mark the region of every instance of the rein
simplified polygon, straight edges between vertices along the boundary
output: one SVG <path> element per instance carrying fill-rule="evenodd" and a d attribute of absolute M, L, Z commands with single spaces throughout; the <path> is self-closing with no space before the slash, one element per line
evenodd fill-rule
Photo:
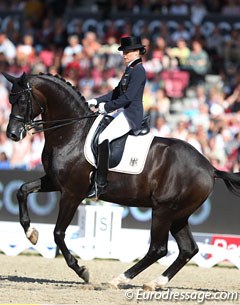
<path fill-rule="evenodd" d="M 99 115 L 94 113 L 86 116 L 76 118 L 64 119 L 47 121 L 39 120 L 33 121 L 29 124 L 27 124 L 27 130 L 29 131 L 34 128 L 41 125 L 50 124 L 58 124 L 47 128 L 42 128 L 32 133 L 33 135 L 38 133 L 47 131 L 66 126 L 80 121 L 84 119 L 88 119 L 91 118 L 96 117 Z"/>

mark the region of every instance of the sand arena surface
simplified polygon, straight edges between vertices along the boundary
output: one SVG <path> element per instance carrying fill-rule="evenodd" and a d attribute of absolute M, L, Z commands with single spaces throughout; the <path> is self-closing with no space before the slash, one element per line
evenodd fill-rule
<path fill-rule="evenodd" d="M 68 268 L 62 256 L 54 259 L 47 259 L 37 255 L 22 255 L 15 257 L 11 257 L 0 254 L 1 269 L 0 274 L 0 304 L 7 303 L 18 304 L 70 304 L 93 305 L 97 304 L 104 305 L 147 304 L 151 305 L 162 304 L 186 304 L 190 305 L 195 304 L 216 304 L 220 305 L 225 304 L 240 304 L 240 270 L 230 266 L 215 267 L 210 269 L 205 269 L 190 265 L 184 268 L 169 282 L 164 290 L 160 290 L 156 292 L 146 292 L 142 290 L 142 285 L 160 275 L 166 267 L 156 263 L 134 279 L 129 284 L 124 286 L 119 289 L 115 289 L 108 287 L 107 282 L 130 267 L 133 263 L 122 263 L 118 261 L 104 260 L 83 261 L 79 260 L 79 265 L 85 265 L 89 268 L 90 274 L 90 284 L 84 284 L 70 268 Z M 230 299 L 229 293 L 234 293 L 234 300 Z M 239 294 L 238 300 L 235 299 L 238 292 Z M 204 297 L 209 299 L 204 301 Z"/>

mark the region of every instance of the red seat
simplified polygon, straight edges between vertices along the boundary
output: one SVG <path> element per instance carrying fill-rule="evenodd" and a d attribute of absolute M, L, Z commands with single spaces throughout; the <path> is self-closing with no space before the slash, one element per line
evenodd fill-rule
<path fill-rule="evenodd" d="M 172 70 L 166 70 L 161 73 L 161 77 L 164 83 L 164 88 L 167 96 L 173 98 L 180 98 L 184 96 L 184 91 L 187 86 L 188 86 L 189 82 L 189 76 L 190 78 L 189 72 L 185 71 L 180 71 L 176 70 L 170 71 Z"/>

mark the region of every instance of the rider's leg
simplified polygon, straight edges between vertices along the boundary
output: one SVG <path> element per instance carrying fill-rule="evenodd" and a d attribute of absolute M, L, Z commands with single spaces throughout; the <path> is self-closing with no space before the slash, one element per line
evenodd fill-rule
<path fill-rule="evenodd" d="M 105 193 L 106 188 L 107 184 L 108 163 L 109 161 L 109 140 L 105 139 L 102 143 L 98 145 L 98 152 L 97 169 L 93 186 L 89 192 L 88 194 L 88 198 L 98 198 L 101 194 Z"/>
<path fill-rule="evenodd" d="M 115 118 L 105 129 L 100 135 L 99 137 L 98 156 L 97 169 L 95 177 L 95 181 L 93 186 L 88 194 L 88 198 L 97 198 L 106 191 L 107 182 L 107 178 L 109 159 L 109 143 L 113 140 L 124 135 L 125 134 L 130 131 L 130 127 L 128 122 L 123 113 L 124 112 L 120 112 Z"/>

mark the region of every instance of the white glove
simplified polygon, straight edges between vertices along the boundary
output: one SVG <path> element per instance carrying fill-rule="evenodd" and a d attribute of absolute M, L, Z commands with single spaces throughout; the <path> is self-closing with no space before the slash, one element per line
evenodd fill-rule
<path fill-rule="evenodd" d="M 105 103 L 100 103 L 98 107 L 98 111 L 100 114 L 104 114 L 107 113 L 105 109 Z"/>
<path fill-rule="evenodd" d="M 97 100 L 95 99 L 89 99 L 91 100 L 87 100 L 88 106 L 89 108 L 94 107 L 97 105 Z"/>

